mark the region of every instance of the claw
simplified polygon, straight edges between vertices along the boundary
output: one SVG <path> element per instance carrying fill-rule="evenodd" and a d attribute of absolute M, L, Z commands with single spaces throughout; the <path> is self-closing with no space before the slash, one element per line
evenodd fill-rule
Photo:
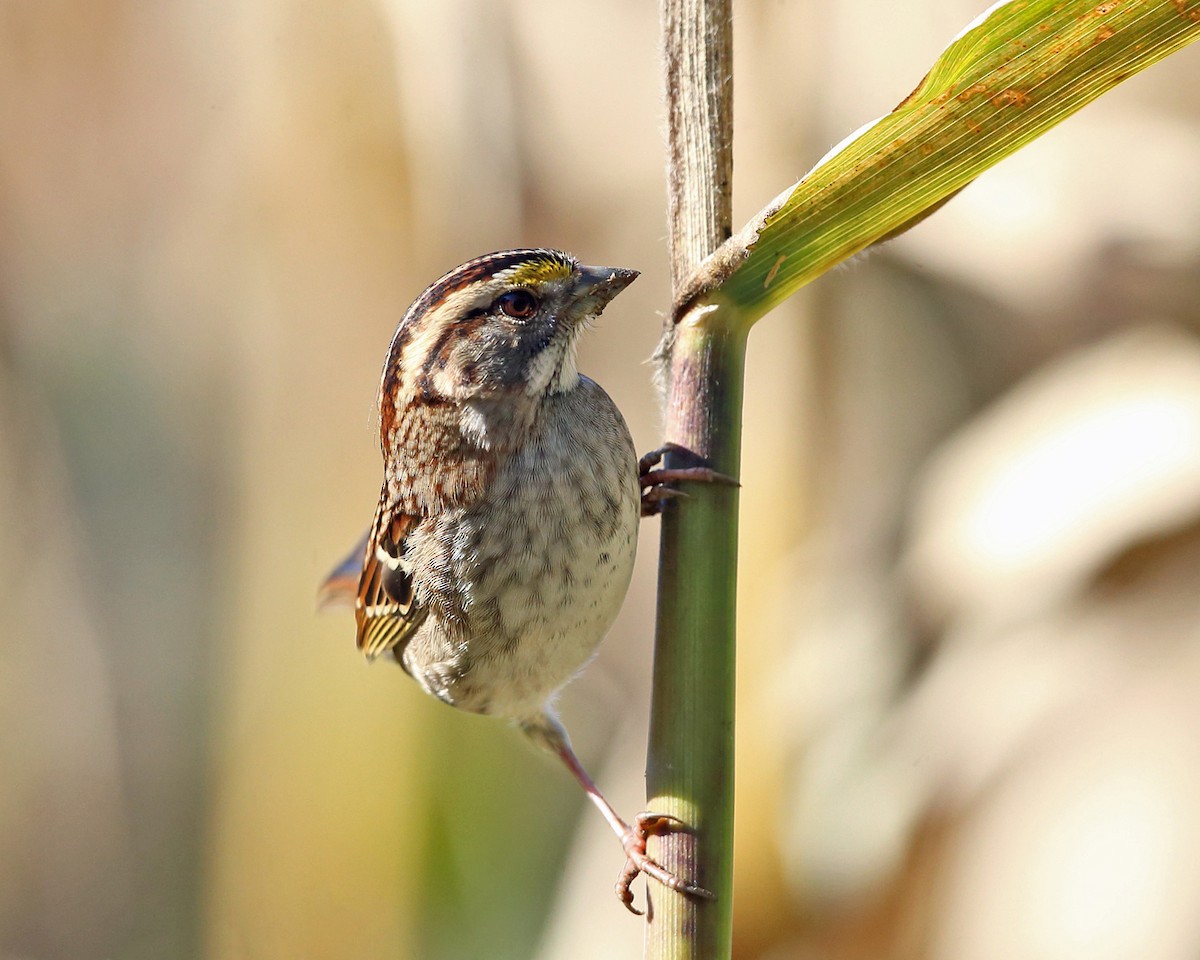
<path fill-rule="evenodd" d="M 663 486 L 652 486 L 642 492 L 641 501 L 641 516 L 645 517 L 657 515 L 661 512 L 665 503 L 673 499 L 686 499 L 689 495 L 683 491 Z"/>
<path fill-rule="evenodd" d="M 646 911 L 640 909 L 635 906 L 631 884 L 640 871 L 636 864 L 628 858 L 618 880 L 614 886 L 614 891 L 629 912 L 636 916 L 644 916 Z"/>
<path fill-rule="evenodd" d="M 668 483 L 689 482 L 718 483 L 737 487 L 741 485 L 736 479 L 718 472 L 707 466 L 695 465 L 687 467 L 655 469 L 666 453 L 674 453 L 685 457 L 696 463 L 703 464 L 704 459 L 676 443 L 667 443 L 640 458 L 638 465 L 639 473 L 639 486 L 643 488 L 641 506 L 642 517 L 660 514 L 665 500 L 687 495 L 663 485 Z"/>
<path fill-rule="evenodd" d="M 645 913 L 635 907 L 631 884 L 640 873 L 656 880 L 669 889 L 685 895 L 706 899 L 714 899 L 714 895 L 709 891 L 670 872 L 647 854 L 647 838 L 667 832 L 688 830 L 687 826 L 679 819 L 668 815 L 644 812 L 637 815 L 633 825 L 628 827 L 621 837 L 622 846 L 626 853 L 627 861 L 615 886 L 615 893 L 629 911 L 639 916 Z"/>
<path fill-rule="evenodd" d="M 639 874 L 646 874 L 670 889 L 685 895 L 714 900 L 712 892 L 674 875 L 647 854 L 648 837 L 674 831 L 690 831 L 688 825 L 676 817 L 654 813 L 642 813 L 635 817 L 633 825 L 626 823 L 604 797 L 577 757 L 561 724 L 553 714 L 547 711 L 540 716 L 520 722 L 521 728 L 534 742 L 556 754 L 562 761 L 619 838 L 627 859 L 614 889 L 617 896 L 631 913 L 643 915 L 635 906 L 631 885 Z"/>

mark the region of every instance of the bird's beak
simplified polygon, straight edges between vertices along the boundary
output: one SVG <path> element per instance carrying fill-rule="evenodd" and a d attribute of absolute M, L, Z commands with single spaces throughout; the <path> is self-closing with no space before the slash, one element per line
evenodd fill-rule
<path fill-rule="evenodd" d="M 598 316 L 608 303 L 639 276 L 639 271 L 630 269 L 596 266 L 581 266 L 575 304 L 580 308 L 583 315 Z"/>

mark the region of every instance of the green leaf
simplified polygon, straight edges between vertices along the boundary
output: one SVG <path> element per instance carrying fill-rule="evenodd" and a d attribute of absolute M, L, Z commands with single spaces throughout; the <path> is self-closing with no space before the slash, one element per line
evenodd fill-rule
<path fill-rule="evenodd" d="M 773 202 L 708 260 L 679 304 L 680 310 L 705 302 L 725 305 L 744 322 L 752 322 L 824 271 L 929 212 L 984 171 L 1123 80 L 1200 37 L 1200 0 L 1109 0 L 1103 3 L 1054 0 L 1009 0 L 989 9 L 947 48 L 918 87 L 897 108 L 835 148 L 809 174 Z"/>

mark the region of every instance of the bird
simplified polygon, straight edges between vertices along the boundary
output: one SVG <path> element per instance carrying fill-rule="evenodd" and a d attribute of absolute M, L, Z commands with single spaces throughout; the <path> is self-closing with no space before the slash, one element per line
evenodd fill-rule
<path fill-rule="evenodd" d="M 615 888 L 619 900 L 636 914 L 631 882 L 642 873 L 684 896 L 710 898 L 706 889 L 667 870 L 647 854 L 648 836 L 685 826 L 670 817 L 643 812 L 627 822 L 609 803 L 579 760 L 553 705 L 560 690 L 587 664 L 617 615 L 631 580 L 641 517 L 655 513 L 677 493 L 673 481 L 726 479 L 703 466 L 655 470 L 667 446 L 639 459 L 623 415 L 605 390 L 577 370 L 576 351 L 580 335 L 639 274 L 637 270 L 584 265 L 565 251 L 525 247 L 486 254 L 452 269 L 422 292 L 403 314 L 388 347 L 378 396 L 379 434 L 384 470 L 378 503 L 368 533 L 321 585 L 322 601 L 353 600 L 358 648 L 371 660 L 389 654 L 427 693 L 458 709 L 507 719 L 529 739 L 561 760 L 621 841 L 626 860 Z"/>

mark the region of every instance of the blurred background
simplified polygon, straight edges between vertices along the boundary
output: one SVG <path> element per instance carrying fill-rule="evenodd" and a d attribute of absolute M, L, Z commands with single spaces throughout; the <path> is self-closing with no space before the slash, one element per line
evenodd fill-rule
<path fill-rule="evenodd" d="M 0 0 L 0 959 L 11 960 L 606 958 L 640 956 L 641 928 L 610 895 L 623 857 L 566 774 L 501 723 L 448 711 L 388 665 L 364 666 L 348 613 L 315 614 L 314 587 L 368 523 L 380 481 L 372 409 L 384 350 L 406 304 L 443 270 L 485 250 L 536 243 L 644 272 L 584 343 L 581 364 L 624 408 L 640 449 L 657 445 L 660 422 L 647 364 L 668 298 L 657 9 L 642 2 L 279 0 Z M 1200 61 L 1191 49 L 1133 79 L 985 177 L 905 237 L 818 282 L 760 324 L 751 340 L 742 505 L 736 955 L 747 960 L 1083 960 L 1200 957 L 1200 183 Z M 984 0 L 780 0 L 736 5 L 736 222 L 740 224 L 847 133 L 897 104 Z M 620 810 L 642 807 L 657 532 L 647 521 L 631 596 L 600 657 L 562 699 L 580 753 Z"/>

